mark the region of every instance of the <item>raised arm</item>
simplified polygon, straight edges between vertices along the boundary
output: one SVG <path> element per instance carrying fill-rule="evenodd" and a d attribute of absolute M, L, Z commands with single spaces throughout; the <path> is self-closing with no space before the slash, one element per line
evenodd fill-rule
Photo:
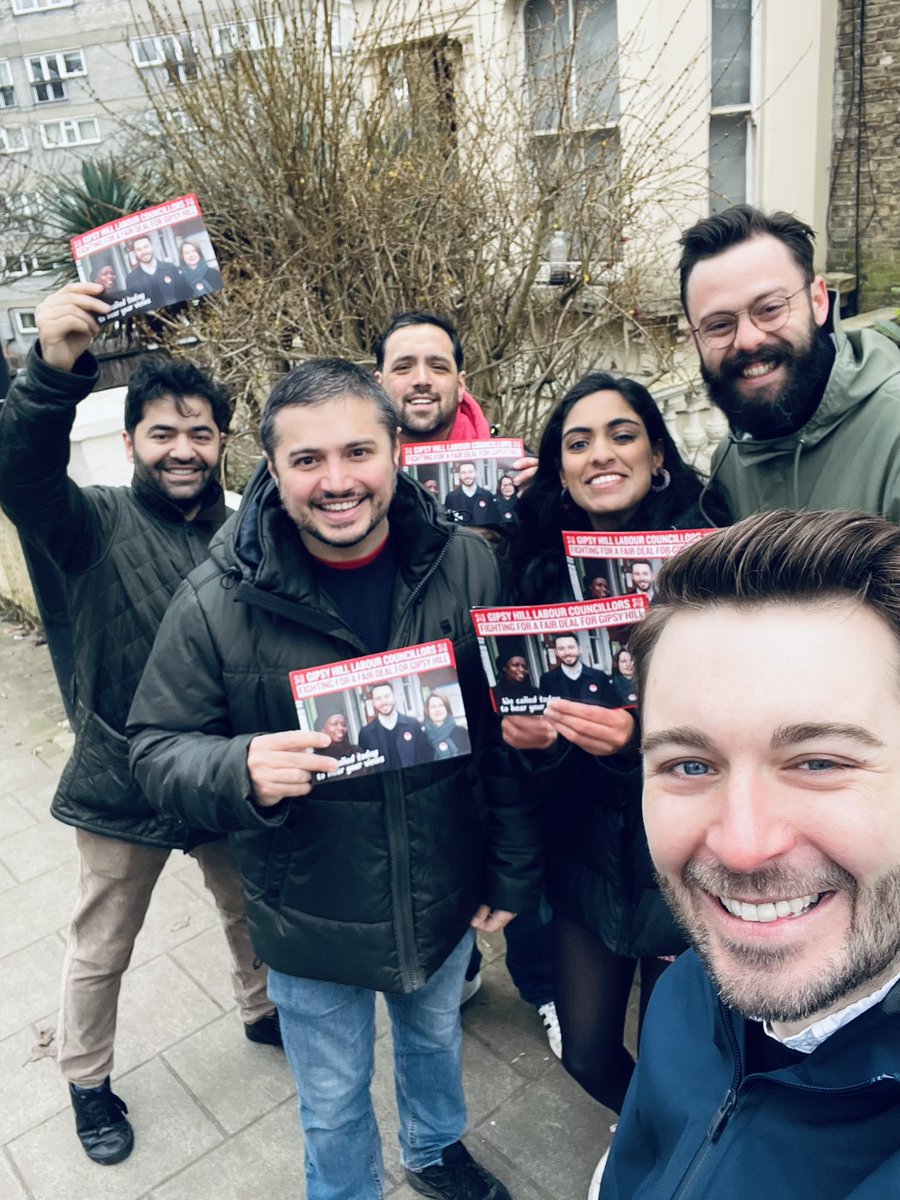
<path fill-rule="evenodd" d="M 91 392 L 98 378 L 97 362 L 87 350 L 98 329 L 94 315 L 108 312 L 109 306 L 99 299 L 100 284 L 70 284 L 43 300 L 37 308 L 38 341 L 12 385 L 6 403 L 0 406 L 0 504 L 24 538 L 38 544 L 62 570 L 77 570 L 87 566 L 98 551 L 97 534 L 91 505 L 67 477 L 71 431 L 78 402 Z"/>

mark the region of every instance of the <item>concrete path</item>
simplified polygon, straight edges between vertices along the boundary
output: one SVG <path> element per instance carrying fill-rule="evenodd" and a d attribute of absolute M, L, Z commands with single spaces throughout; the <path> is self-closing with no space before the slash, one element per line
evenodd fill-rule
<path fill-rule="evenodd" d="M 128 1104 L 136 1136 L 135 1152 L 126 1162 L 110 1168 L 96 1167 L 81 1152 L 66 1091 L 52 1055 L 61 968 L 76 879 L 73 830 L 49 818 L 50 798 L 72 742 L 45 646 L 14 625 L 0 623 L 0 1147 L 0 1200 L 303 1200 L 302 1149 L 292 1078 L 281 1053 L 246 1041 L 229 989 L 226 947 L 194 861 L 173 853 L 157 888 L 121 994 L 114 1086 Z M 584 1200 L 594 1165 L 608 1143 L 610 1116 L 572 1082 L 551 1054 L 535 1011 L 519 999 L 504 968 L 502 936 L 480 940 L 485 953 L 484 986 L 465 1011 L 465 1065 L 472 1151 L 507 1183 L 516 1200 Z M 374 1093 L 385 1145 L 388 1193 L 395 1200 L 413 1200 L 415 1193 L 401 1183 L 386 1020 L 382 1009 Z"/>

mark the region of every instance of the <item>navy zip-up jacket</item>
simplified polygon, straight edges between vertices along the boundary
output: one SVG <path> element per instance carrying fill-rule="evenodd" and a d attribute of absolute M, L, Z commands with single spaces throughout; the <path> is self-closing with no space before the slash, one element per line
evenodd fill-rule
<path fill-rule="evenodd" d="M 881 1002 L 849 1022 L 794 1066 L 764 1073 L 744 1074 L 745 1020 L 722 1004 L 696 954 L 689 950 L 663 976 L 655 990 L 644 1025 L 639 1060 L 613 1142 L 601 1190 L 601 1200 L 885 1200 L 900 1196 L 900 983 Z"/>

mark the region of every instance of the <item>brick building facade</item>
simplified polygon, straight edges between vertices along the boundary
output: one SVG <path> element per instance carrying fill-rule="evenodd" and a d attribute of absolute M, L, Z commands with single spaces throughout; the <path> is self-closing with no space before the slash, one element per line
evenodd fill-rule
<path fill-rule="evenodd" d="M 859 309 L 900 303 L 890 288 L 900 288 L 900 91 L 900 4 L 895 0 L 840 0 L 837 32 L 831 184 L 828 226 L 829 270 L 853 272 L 859 279 Z"/>

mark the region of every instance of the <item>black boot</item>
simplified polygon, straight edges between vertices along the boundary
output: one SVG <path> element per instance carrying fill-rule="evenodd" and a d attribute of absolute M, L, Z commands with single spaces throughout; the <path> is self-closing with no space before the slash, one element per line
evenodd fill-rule
<path fill-rule="evenodd" d="M 101 1165 L 110 1165 L 120 1162 L 129 1156 L 133 1148 L 134 1138 L 132 1127 L 124 1115 L 128 1110 L 124 1102 L 111 1091 L 109 1076 L 99 1087 L 83 1088 L 70 1083 L 69 1087 L 71 1100 L 76 1116 L 76 1129 L 86 1154 L 93 1161 Z"/>
<path fill-rule="evenodd" d="M 278 1047 L 283 1046 L 279 1017 L 277 1008 L 270 1013 L 254 1022 L 245 1024 L 244 1028 L 245 1036 L 253 1042 Z"/>

